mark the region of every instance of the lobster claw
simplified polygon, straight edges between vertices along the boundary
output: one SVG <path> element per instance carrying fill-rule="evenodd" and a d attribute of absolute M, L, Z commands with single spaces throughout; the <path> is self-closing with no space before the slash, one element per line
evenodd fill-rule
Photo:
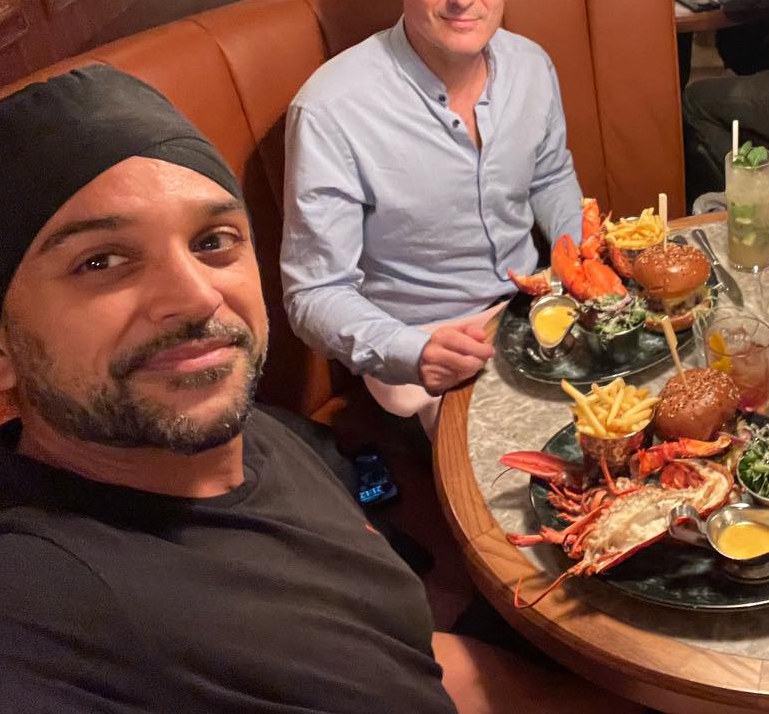
<path fill-rule="evenodd" d="M 588 481 L 584 468 L 581 463 L 567 461 L 554 455 L 539 451 L 519 451 L 506 454 L 500 458 L 500 463 L 509 468 L 516 469 L 538 478 L 556 487 L 568 487 L 580 491 L 584 490 Z"/>
<path fill-rule="evenodd" d="M 627 291 L 618 275 L 598 258 L 585 258 L 568 234 L 564 234 L 556 242 L 551 255 L 552 268 L 571 294 L 579 301 L 585 301 L 589 299 L 609 294 L 626 295 Z"/>
<path fill-rule="evenodd" d="M 600 215 L 600 210 L 597 199 L 593 198 L 584 198 L 581 200 L 582 218 L 582 231 L 583 243 L 587 240 L 602 234 L 602 223 Z"/>
<path fill-rule="evenodd" d="M 714 455 L 730 447 L 732 443 L 731 437 L 726 434 L 722 434 L 717 439 L 710 441 L 702 441 L 693 439 L 683 438 L 679 439 L 677 443 L 680 449 L 679 457 L 705 457 Z"/>
<path fill-rule="evenodd" d="M 539 451 L 519 451 L 505 454 L 498 460 L 505 466 L 525 472 L 547 481 L 562 481 L 567 474 L 574 474 L 581 473 L 583 467 L 575 462 L 570 462 L 551 454 Z"/>
<path fill-rule="evenodd" d="M 508 268 L 507 275 L 520 291 L 528 295 L 537 296 L 548 294 L 552 291 L 551 284 L 551 272 L 549 268 L 533 275 L 523 275 L 517 274 Z"/>
<path fill-rule="evenodd" d="M 609 245 L 609 259 L 615 271 L 623 278 L 629 279 L 634 277 L 633 265 L 631 261 L 621 249 L 613 245 Z"/>
<path fill-rule="evenodd" d="M 631 459 L 631 472 L 641 478 L 645 478 L 651 474 L 661 469 L 675 459 L 697 457 L 701 458 L 715 455 L 730 447 L 732 442 L 728 435 L 721 435 L 714 441 L 703 441 L 685 438 L 670 442 L 665 442 L 637 452 Z M 672 467 L 670 473 L 674 473 Z"/>
<path fill-rule="evenodd" d="M 580 254 L 585 259 L 603 258 L 606 252 L 607 246 L 603 224 L 601 220 L 600 211 L 596 198 L 583 198 L 581 203 L 582 209 L 582 242 L 580 248 Z"/>
<path fill-rule="evenodd" d="M 586 260 L 583 264 L 584 270 L 590 286 L 590 297 L 598 297 L 610 294 L 625 296 L 627 291 L 620 278 L 609 266 L 597 259 Z"/>

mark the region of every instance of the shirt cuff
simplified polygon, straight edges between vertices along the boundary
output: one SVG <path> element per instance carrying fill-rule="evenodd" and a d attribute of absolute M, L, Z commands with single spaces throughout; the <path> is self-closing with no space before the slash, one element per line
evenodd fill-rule
<path fill-rule="evenodd" d="M 405 326 L 396 333 L 388 344 L 386 356 L 381 374 L 374 375 L 381 381 L 390 384 L 421 384 L 419 372 L 419 361 L 423 349 L 430 338 L 431 334 L 417 327 Z"/>

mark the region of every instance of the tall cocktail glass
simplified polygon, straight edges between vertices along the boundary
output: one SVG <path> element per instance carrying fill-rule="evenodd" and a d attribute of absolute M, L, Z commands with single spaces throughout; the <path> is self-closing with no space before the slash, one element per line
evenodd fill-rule
<path fill-rule="evenodd" d="M 731 266 L 739 271 L 756 272 L 769 265 L 769 162 L 755 167 L 744 166 L 733 163 L 731 151 L 725 158 L 726 193 L 728 212 L 728 256 Z"/>
<path fill-rule="evenodd" d="M 705 334 L 705 345 L 706 359 L 709 366 L 727 373 L 735 383 L 740 393 L 739 408 L 744 411 L 752 411 L 765 412 L 769 396 L 769 325 L 748 312 L 739 313 L 731 310 L 729 312 L 719 315 L 717 310 Z"/>

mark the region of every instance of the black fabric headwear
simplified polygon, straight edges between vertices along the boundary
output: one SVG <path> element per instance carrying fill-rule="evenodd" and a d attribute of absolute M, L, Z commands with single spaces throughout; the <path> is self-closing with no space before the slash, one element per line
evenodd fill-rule
<path fill-rule="evenodd" d="M 0 302 L 4 296 L 13 275 L 32 240 L 44 225 L 72 195 L 110 167 L 132 156 L 155 158 L 189 168 L 213 180 L 239 199 L 244 198 L 237 180 L 213 145 L 156 90 L 138 79 L 106 65 L 96 65 L 74 70 L 41 83 L 32 84 L 0 101 Z"/>

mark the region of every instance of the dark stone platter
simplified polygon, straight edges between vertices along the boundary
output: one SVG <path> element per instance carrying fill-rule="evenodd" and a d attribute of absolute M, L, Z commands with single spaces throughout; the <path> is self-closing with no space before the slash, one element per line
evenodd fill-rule
<path fill-rule="evenodd" d="M 556 384 L 565 379 L 575 385 L 602 383 L 637 373 L 672 359 L 664 334 L 641 330 L 638 349 L 631 362 L 619 364 L 602 356 L 597 356 L 589 348 L 582 328 L 576 323 L 572 330 L 573 340 L 567 339 L 571 345 L 568 349 L 559 351 L 553 359 L 548 359 L 543 356 L 529 323 L 528 314 L 532 301 L 531 297 L 519 293 L 509 304 L 500 324 L 496 340 L 497 348 L 513 370 L 534 381 Z M 693 340 L 692 329 L 677 332 L 679 353 L 685 351 Z M 714 305 L 718 298 L 718 282 L 712 271 L 708 280 L 711 291 L 711 300 Z"/>
<path fill-rule="evenodd" d="M 581 328 L 578 323 L 572 328 L 573 345 L 570 349 L 550 360 L 543 358 L 528 319 L 528 315 L 531 299 L 525 296 L 516 296 L 505 312 L 497 336 L 497 348 L 513 370 L 535 381 L 558 384 L 563 378 L 575 385 L 608 382 L 615 378 L 631 375 L 672 359 L 664 335 L 651 332 L 645 329 L 641 331 L 638 350 L 632 361 L 626 364 L 618 364 L 603 357 L 598 357 L 589 349 Z M 693 336 L 690 329 L 677 333 L 679 350 L 683 350 L 692 342 Z"/>
<path fill-rule="evenodd" d="M 600 577 L 602 581 L 636 598 L 658 604 L 692 610 L 743 610 L 769 605 L 769 581 L 750 582 L 733 579 L 721 569 L 717 555 L 701 548 L 682 545 L 666 539 L 638 552 Z M 531 503 L 541 524 L 560 530 L 568 525 L 558 518 L 555 510 L 547 501 L 547 487 L 539 480 L 531 478 L 529 492 Z M 574 424 L 569 424 L 554 435 L 545 445 L 543 450 L 565 459 L 577 461 L 581 460 L 581 451 L 576 442 Z M 564 554 L 560 554 L 559 562 L 564 570 L 575 563 Z"/>

